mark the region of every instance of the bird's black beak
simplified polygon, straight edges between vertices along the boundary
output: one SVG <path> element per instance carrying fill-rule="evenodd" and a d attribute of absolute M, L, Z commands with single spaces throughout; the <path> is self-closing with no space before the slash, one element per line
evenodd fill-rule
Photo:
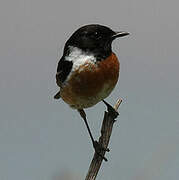
<path fill-rule="evenodd" d="M 116 33 L 111 36 L 112 40 L 117 39 L 115 38 L 126 36 L 130 34 L 129 32 L 119 31 L 121 32 L 114 32 Z"/>

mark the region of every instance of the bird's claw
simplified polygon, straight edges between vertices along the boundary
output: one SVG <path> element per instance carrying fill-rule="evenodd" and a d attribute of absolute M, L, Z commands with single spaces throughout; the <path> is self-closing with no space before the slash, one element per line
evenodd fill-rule
<path fill-rule="evenodd" d="M 116 119 L 119 114 L 111 105 L 104 100 L 103 101 L 104 103 L 107 107 L 107 109 L 110 114 L 113 118 L 114 119 Z"/>
<path fill-rule="evenodd" d="M 107 158 L 103 156 L 105 155 L 102 155 L 103 150 L 105 152 L 109 152 L 110 151 L 109 148 L 104 148 L 100 143 L 99 145 L 98 141 L 94 141 L 93 146 L 95 150 L 95 153 L 99 156 L 106 161 L 107 161 Z"/>

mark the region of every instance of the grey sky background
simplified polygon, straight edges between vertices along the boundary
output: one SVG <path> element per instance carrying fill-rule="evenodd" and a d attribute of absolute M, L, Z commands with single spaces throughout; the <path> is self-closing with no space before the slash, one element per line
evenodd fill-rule
<path fill-rule="evenodd" d="M 87 1 L 78 0 L 74 1 L 68 0 L 18 0 L 14 1 L 6 0 L 0 0 L 0 7 L 0 180 L 70 180 L 83 179 L 86 173 L 93 154 L 92 146 L 85 127 L 77 112 L 71 109 L 63 101 L 56 101 L 52 98 L 58 89 L 55 83 L 55 76 L 58 59 L 62 54 L 63 46 L 68 37 L 78 28 L 84 24 L 97 23 L 110 26 L 114 30 L 130 31 L 131 35 L 113 42 L 113 49 L 120 59 L 121 65 L 120 79 L 115 89 L 107 101 L 114 104 L 118 97 L 124 98 L 120 110 L 120 116 L 115 124 L 110 145 L 111 152 L 107 154 L 108 162 L 103 164 L 98 176 L 98 180 L 178 180 L 179 158 L 179 85 L 178 81 L 179 73 L 178 49 L 179 43 L 178 1 L 174 0 L 119 0 L 91 0 Z M 89 123 L 95 137 L 99 137 L 99 130 L 105 108 L 104 104 L 100 103 L 94 107 L 87 110 Z"/>

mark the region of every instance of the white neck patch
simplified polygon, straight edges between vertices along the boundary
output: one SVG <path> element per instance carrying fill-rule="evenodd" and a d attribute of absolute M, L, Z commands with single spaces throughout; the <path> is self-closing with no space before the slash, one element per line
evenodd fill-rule
<path fill-rule="evenodd" d="M 80 66 L 87 62 L 95 64 L 94 63 L 96 62 L 96 58 L 92 55 L 88 54 L 80 49 L 76 47 L 70 46 L 69 49 L 70 47 L 70 52 L 68 56 L 65 56 L 65 60 L 67 61 L 71 61 L 73 62 L 72 71 L 73 71 L 79 68 L 79 66 Z"/>

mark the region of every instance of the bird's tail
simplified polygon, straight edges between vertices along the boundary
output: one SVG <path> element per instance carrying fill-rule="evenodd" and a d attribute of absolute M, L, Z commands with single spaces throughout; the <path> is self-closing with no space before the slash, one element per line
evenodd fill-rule
<path fill-rule="evenodd" d="M 60 94 L 60 90 L 54 97 L 54 99 L 60 99 L 61 98 Z"/>

